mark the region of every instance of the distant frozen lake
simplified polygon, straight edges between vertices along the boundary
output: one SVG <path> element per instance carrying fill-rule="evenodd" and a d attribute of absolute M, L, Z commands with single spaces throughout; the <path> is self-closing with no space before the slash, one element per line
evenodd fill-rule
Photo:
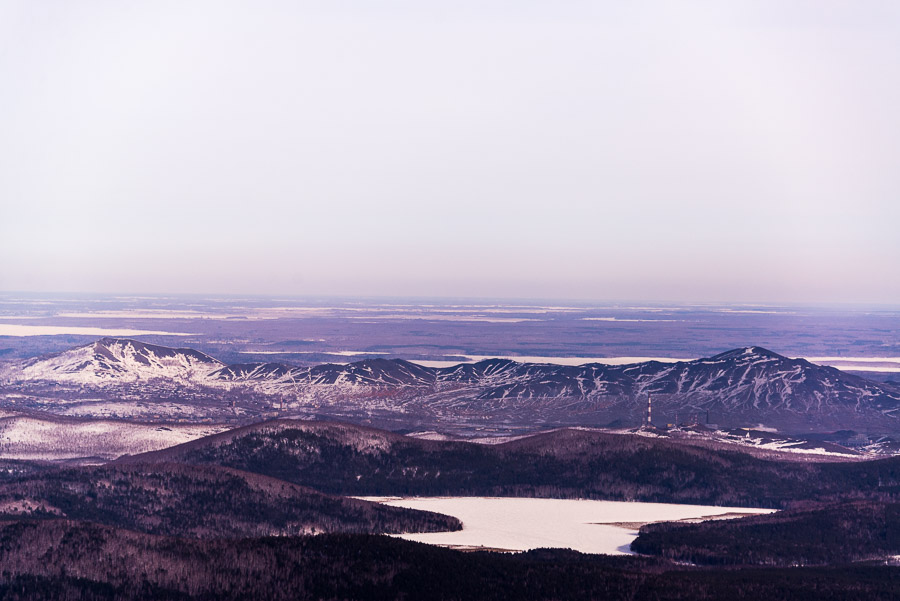
<path fill-rule="evenodd" d="M 74 335 L 91 336 L 109 336 L 124 337 L 146 335 L 187 336 L 191 334 L 174 332 L 121 328 L 114 328 L 44 325 L 32 325 L 0 323 L 0 336 L 11 336 L 16 337 L 39 336 Z"/>
<path fill-rule="evenodd" d="M 631 542 L 636 538 L 640 525 L 652 522 L 695 519 L 707 517 L 720 519 L 742 515 L 770 513 L 774 510 L 710 506 L 610 501 L 521 498 L 448 497 L 426 498 L 403 498 L 367 497 L 367 499 L 393 506 L 432 511 L 456 517 L 463 522 L 463 530 L 457 532 L 410 534 L 398 535 L 407 540 L 458 548 L 485 548 L 519 551 L 545 547 L 568 548 L 587 553 L 628 554 Z"/>

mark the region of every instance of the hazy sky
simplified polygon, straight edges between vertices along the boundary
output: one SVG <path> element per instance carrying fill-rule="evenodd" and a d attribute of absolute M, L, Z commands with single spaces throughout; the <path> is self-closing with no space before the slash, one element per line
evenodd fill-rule
<path fill-rule="evenodd" d="M 772 0 L 687 2 L 383 1 L 127 2 L 0 0 L 0 290 L 557 297 L 594 299 L 900 302 L 900 2 Z"/>

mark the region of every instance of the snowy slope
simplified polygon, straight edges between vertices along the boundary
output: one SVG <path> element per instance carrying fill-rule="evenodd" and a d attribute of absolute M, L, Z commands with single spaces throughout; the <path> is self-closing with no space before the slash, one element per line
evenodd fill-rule
<path fill-rule="evenodd" d="M 0 459 L 41 460 L 113 459 L 126 454 L 135 454 L 169 447 L 223 431 L 226 427 L 218 425 L 166 425 L 105 421 L 48 420 L 21 416 L 0 419 Z"/>
<path fill-rule="evenodd" d="M 98 386 L 109 383 L 130 382 L 160 378 L 172 380 L 195 381 L 203 378 L 211 371 L 225 364 L 193 349 L 174 349 L 152 345 L 128 339 L 104 338 L 92 344 L 77 348 L 49 357 L 30 361 L 22 366 L 18 377 L 22 379 L 52 381 Z"/>

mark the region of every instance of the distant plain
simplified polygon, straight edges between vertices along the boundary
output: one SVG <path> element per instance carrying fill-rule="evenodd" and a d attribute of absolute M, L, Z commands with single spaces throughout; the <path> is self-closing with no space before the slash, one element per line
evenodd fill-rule
<path fill-rule="evenodd" d="M 494 357 L 572 365 L 593 362 L 618 364 L 648 360 L 671 361 L 712 355 L 733 348 L 756 344 L 790 357 L 801 357 L 878 379 L 894 378 L 900 369 L 900 306 L 837 306 L 611 303 L 516 301 L 492 299 L 369 299 L 160 296 L 93 296 L 5 293 L 0 296 L 0 360 L 31 357 L 88 343 L 103 335 L 137 337 L 146 342 L 175 347 L 194 347 L 228 362 L 275 361 L 299 365 L 344 363 L 366 357 L 401 358 L 435 366 Z"/>

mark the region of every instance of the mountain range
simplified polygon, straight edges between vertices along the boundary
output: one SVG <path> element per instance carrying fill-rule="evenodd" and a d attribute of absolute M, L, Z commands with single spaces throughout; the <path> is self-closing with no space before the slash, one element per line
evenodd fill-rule
<path fill-rule="evenodd" d="M 225 364 L 195 349 L 172 349 L 128 339 L 107 338 L 55 355 L 5 365 L 0 373 L 1 392 L 7 400 L 13 394 L 32 409 L 82 415 L 104 406 L 107 416 L 113 398 L 129 416 L 153 414 L 171 417 L 175 406 L 179 417 L 246 419 L 279 409 L 284 415 L 327 416 L 410 430 L 429 428 L 473 431 L 493 428 L 531 430 L 560 425 L 607 425 L 629 427 L 641 425 L 651 396 L 655 425 L 678 421 L 714 422 L 727 427 L 762 426 L 800 432 L 852 429 L 865 432 L 890 433 L 900 432 L 900 388 L 892 384 L 877 382 L 801 359 L 792 359 L 756 346 L 737 349 L 706 358 L 668 363 L 653 361 L 628 365 L 587 364 L 578 366 L 524 363 L 499 358 L 435 369 L 399 359 L 368 359 L 351 363 L 300 367 L 277 363 Z"/>

